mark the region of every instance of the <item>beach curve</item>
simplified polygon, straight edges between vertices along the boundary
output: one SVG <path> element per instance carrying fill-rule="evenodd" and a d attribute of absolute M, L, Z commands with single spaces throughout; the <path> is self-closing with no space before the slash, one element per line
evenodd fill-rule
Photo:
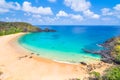
<path fill-rule="evenodd" d="M 0 37 L 0 52 L 1 50 L 0 57 L 0 68 L 2 72 L 3 70 L 3 75 L 0 76 L 1 79 L 4 80 L 68 80 L 72 78 L 79 78 L 83 79 L 84 77 L 88 77 L 88 73 L 86 69 L 86 66 L 79 64 L 71 64 L 59 63 L 51 60 L 38 57 L 35 55 L 30 53 L 30 51 L 28 51 L 17 45 L 16 40 L 21 36 L 25 34 L 26 33 L 17 33 L 19 34 L 14 34 L 3 36 Z M 108 67 L 106 66 L 101 67 L 104 68 L 101 70 L 97 69 L 97 71 L 103 71 Z"/>

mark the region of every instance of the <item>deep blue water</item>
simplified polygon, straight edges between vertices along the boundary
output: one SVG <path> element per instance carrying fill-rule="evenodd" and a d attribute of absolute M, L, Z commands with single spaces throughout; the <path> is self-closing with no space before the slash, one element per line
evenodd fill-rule
<path fill-rule="evenodd" d="M 85 53 L 82 49 L 84 48 L 90 50 L 100 50 L 104 48 L 98 46 L 97 44 L 100 44 L 109 39 L 113 37 L 119 36 L 120 34 L 120 26 L 37 26 L 40 27 L 43 29 L 47 27 L 51 29 L 53 29 L 57 31 L 58 32 L 51 32 L 33 33 L 27 34 L 21 37 L 19 40 L 20 45 L 21 45 L 26 48 L 32 51 L 37 54 L 40 54 L 40 56 L 46 58 L 59 61 L 73 62 L 77 62 L 86 61 L 86 62 L 92 60 L 100 59 L 101 56 L 96 54 L 89 53 Z"/>

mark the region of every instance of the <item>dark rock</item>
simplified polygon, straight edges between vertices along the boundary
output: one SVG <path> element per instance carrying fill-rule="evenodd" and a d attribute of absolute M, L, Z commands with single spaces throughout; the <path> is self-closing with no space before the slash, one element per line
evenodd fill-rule
<path fill-rule="evenodd" d="M 106 41 L 105 42 L 106 45 L 108 42 L 108 44 L 114 41 L 115 39 L 116 38 L 112 38 L 110 39 Z"/>
<path fill-rule="evenodd" d="M 42 32 L 42 29 L 40 27 L 38 31 L 41 32 Z"/>
<path fill-rule="evenodd" d="M 89 50 L 85 49 L 81 49 L 85 52 L 88 53 L 100 54 L 102 52 L 100 50 L 98 51 Z"/>
<path fill-rule="evenodd" d="M 116 43 L 114 38 L 111 39 L 106 41 L 102 44 L 99 44 L 105 48 L 106 49 L 95 51 L 96 50 L 91 50 L 83 49 L 84 52 L 98 54 L 102 56 L 101 62 L 102 61 L 106 63 L 112 63 L 116 61 L 113 61 L 114 59 L 112 55 L 111 54 L 112 50 L 113 51 L 115 44 Z"/>
<path fill-rule="evenodd" d="M 52 29 L 46 28 L 45 29 L 41 31 L 46 32 L 55 32 L 57 31 Z"/>
<path fill-rule="evenodd" d="M 113 63 L 120 64 L 120 62 L 116 60 L 112 60 L 115 62 Z"/>
<path fill-rule="evenodd" d="M 27 30 L 28 29 L 24 28 L 23 32 L 27 32 Z"/>
<path fill-rule="evenodd" d="M 56 32 L 56 30 L 47 28 L 43 29 L 39 28 L 38 29 L 37 31 L 33 31 L 33 33 L 40 32 Z M 24 32 L 26 31 L 25 29 Z"/>
<path fill-rule="evenodd" d="M 84 62 L 79 62 L 83 65 L 88 65 Z"/>
<path fill-rule="evenodd" d="M 30 53 L 33 54 L 35 53 Z"/>
<path fill-rule="evenodd" d="M 32 58 L 32 56 L 28 57 L 31 58 Z"/>
<path fill-rule="evenodd" d="M 23 56 L 26 57 L 28 57 L 28 55 Z"/>
<path fill-rule="evenodd" d="M 88 50 L 83 48 L 82 50 L 87 53 L 91 53 L 93 51 Z"/>
<path fill-rule="evenodd" d="M 106 63 L 112 63 L 112 61 L 108 59 L 104 58 L 103 58 L 100 60 Z"/>
<path fill-rule="evenodd" d="M 49 32 L 49 30 L 50 29 L 46 28 L 42 31 L 47 32 Z"/>
<path fill-rule="evenodd" d="M 36 54 L 39 56 L 41 54 Z"/>
<path fill-rule="evenodd" d="M 0 76 L 4 73 L 0 71 Z"/>
<path fill-rule="evenodd" d="M 87 65 L 87 67 L 88 71 L 92 71 L 93 69 L 91 65 Z"/>

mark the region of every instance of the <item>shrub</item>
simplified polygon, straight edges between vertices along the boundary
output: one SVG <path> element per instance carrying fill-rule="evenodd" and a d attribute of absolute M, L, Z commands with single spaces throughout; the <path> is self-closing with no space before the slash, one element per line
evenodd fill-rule
<path fill-rule="evenodd" d="M 89 80 L 101 80 L 100 74 L 101 73 L 97 72 L 94 71 L 90 73 L 91 77 L 90 76 Z"/>
<path fill-rule="evenodd" d="M 120 80 L 120 66 L 115 66 L 117 67 L 113 67 L 105 71 L 105 75 L 103 76 L 103 80 Z"/>

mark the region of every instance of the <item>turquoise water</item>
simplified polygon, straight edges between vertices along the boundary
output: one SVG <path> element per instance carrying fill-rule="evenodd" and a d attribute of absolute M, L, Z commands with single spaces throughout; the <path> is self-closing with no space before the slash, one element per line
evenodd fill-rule
<path fill-rule="evenodd" d="M 57 30 L 57 32 L 44 32 L 40 33 L 40 32 L 37 33 L 33 33 L 27 34 L 23 36 L 18 40 L 21 46 L 23 46 L 25 48 L 30 50 L 36 54 L 39 54 L 40 57 L 42 57 L 50 59 L 57 61 L 70 62 L 74 63 L 78 63 L 82 61 L 87 62 L 89 62 L 93 60 L 98 60 L 102 57 L 99 55 L 91 53 L 87 53 L 82 50 L 83 49 L 93 50 L 97 51 L 103 49 L 103 48 L 97 45 L 102 43 L 106 40 L 113 37 L 118 36 L 120 33 L 120 28 L 117 26 L 49 26 L 49 28 Z M 45 26 L 40 26 L 43 28 L 45 28 Z"/>

